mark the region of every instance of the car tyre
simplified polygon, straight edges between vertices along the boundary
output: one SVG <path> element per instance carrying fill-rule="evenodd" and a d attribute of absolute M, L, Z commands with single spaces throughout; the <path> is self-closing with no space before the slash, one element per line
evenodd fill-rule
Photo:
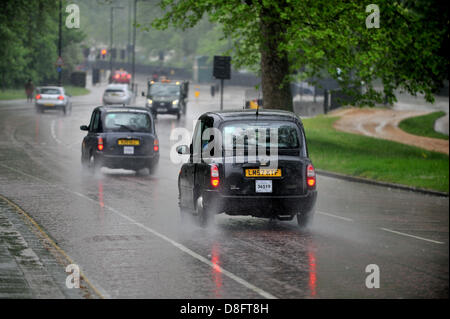
<path fill-rule="evenodd" d="M 309 228 L 312 224 L 314 215 L 314 209 L 310 210 L 312 211 L 302 213 L 302 212 L 296 214 L 297 222 L 298 226 L 303 229 Z"/>
<path fill-rule="evenodd" d="M 147 167 L 148 171 L 150 175 L 154 173 L 156 170 L 158 166 L 158 162 L 151 162 Z"/>
<path fill-rule="evenodd" d="M 197 222 L 200 227 L 204 227 L 208 226 L 211 222 L 213 218 L 211 211 L 203 205 L 203 197 L 199 196 L 196 201 L 196 205 L 195 209 L 197 220 Z"/>
<path fill-rule="evenodd" d="M 177 114 L 177 120 L 179 120 L 181 116 L 181 112 L 179 111 Z"/>
<path fill-rule="evenodd" d="M 93 154 L 91 154 L 88 160 L 87 166 L 90 171 L 95 172 L 99 171 L 101 169 L 102 165 L 99 159 Z"/>

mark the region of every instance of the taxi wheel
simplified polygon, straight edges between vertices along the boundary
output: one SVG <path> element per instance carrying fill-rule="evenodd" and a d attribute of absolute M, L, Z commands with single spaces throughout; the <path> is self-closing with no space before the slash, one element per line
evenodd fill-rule
<path fill-rule="evenodd" d="M 153 174 L 155 171 L 158 165 L 157 161 L 156 163 L 152 163 L 147 166 L 147 167 L 149 174 Z"/>
<path fill-rule="evenodd" d="M 299 227 L 304 229 L 309 227 L 312 225 L 314 213 L 314 209 L 309 212 L 301 213 L 297 213 L 297 222 Z"/>
<path fill-rule="evenodd" d="M 177 120 L 179 120 L 181 116 L 181 112 L 178 112 L 177 115 Z"/>
<path fill-rule="evenodd" d="M 212 215 L 209 209 L 205 208 L 203 204 L 203 199 L 201 195 L 197 198 L 195 210 L 198 224 L 202 227 L 205 227 L 210 224 L 213 216 Z"/>
<path fill-rule="evenodd" d="M 99 171 L 101 167 L 101 164 L 99 160 L 92 154 L 91 154 L 89 158 L 88 164 L 88 168 L 92 171 Z"/>

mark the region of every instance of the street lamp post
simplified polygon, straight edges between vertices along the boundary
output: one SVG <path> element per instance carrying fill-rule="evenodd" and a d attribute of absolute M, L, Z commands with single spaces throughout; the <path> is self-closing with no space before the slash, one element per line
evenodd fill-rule
<path fill-rule="evenodd" d="M 136 94 L 135 89 L 135 54 L 136 34 L 136 13 L 137 1 L 139 0 L 134 0 L 133 17 L 134 24 L 133 26 L 132 53 L 132 89 Z"/>
<path fill-rule="evenodd" d="M 109 48 L 110 56 L 110 76 L 112 76 L 112 56 L 113 38 L 113 21 L 114 17 L 113 10 L 116 9 L 124 9 L 124 7 L 120 6 L 113 6 L 109 9 L 111 9 L 110 14 L 110 50 Z"/>
<path fill-rule="evenodd" d="M 60 0 L 59 3 L 59 29 L 58 48 L 58 57 L 61 58 L 62 52 L 62 0 Z M 60 66 L 58 66 L 58 86 L 62 86 L 62 67 Z"/>

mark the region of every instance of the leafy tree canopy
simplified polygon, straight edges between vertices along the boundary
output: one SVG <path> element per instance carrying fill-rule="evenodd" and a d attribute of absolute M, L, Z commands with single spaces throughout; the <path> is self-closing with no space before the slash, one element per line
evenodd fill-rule
<path fill-rule="evenodd" d="M 448 79 L 448 27 L 449 23 L 447 2 L 418 0 L 377 0 L 380 14 L 379 28 L 366 28 L 366 20 L 371 13 L 365 10 L 370 1 L 315 0 L 163 0 L 159 3 L 165 14 L 151 23 L 154 28 L 164 29 L 174 26 L 183 30 L 194 27 L 206 14 L 210 21 L 221 25 L 224 33 L 233 39 L 233 63 L 238 66 L 259 66 L 261 59 L 261 54 L 272 49 L 275 42 L 277 54 L 281 57 L 286 56 L 289 62 L 289 69 L 285 74 L 284 78 L 273 85 L 281 87 L 292 78 L 295 70 L 302 70 L 298 76 L 309 79 L 330 76 L 337 80 L 344 89 L 357 97 L 358 103 L 372 105 L 385 99 L 389 102 L 395 101 L 394 89 L 402 89 L 412 94 L 423 93 L 427 101 L 433 101 L 432 93 L 441 88 L 443 80 Z M 385 91 L 377 91 L 373 84 L 380 79 Z M 277 24 L 276 28 L 268 28 L 272 33 L 262 32 L 264 26 Z M 262 72 L 263 82 L 267 73 Z"/>

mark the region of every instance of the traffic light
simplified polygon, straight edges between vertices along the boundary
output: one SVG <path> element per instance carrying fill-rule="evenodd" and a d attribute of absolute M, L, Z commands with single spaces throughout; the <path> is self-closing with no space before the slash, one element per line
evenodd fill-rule
<path fill-rule="evenodd" d="M 110 53 L 111 51 L 111 57 L 114 61 L 115 60 L 117 56 L 117 52 L 116 48 L 111 48 Z"/>
<path fill-rule="evenodd" d="M 106 58 L 107 50 L 106 49 L 102 49 L 101 52 L 101 58 L 104 59 Z"/>
<path fill-rule="evenodd" d="M 125 59 L 126 55 L 126 50 L 125 49 L 121 49 L 120 53 L 120 57 L 123 61 Z"/>

